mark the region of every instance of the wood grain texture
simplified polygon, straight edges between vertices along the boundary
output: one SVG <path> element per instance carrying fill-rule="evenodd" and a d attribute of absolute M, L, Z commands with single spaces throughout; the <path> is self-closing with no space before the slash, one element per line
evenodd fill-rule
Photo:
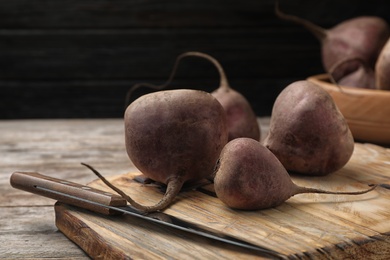
<path fill-rule="evenodd" d="M 0 259 L 90 259 L 81 249 L 62 234 L 55 225 L 54 200 L 43 197 L 12 188 L 10 184 L 10 175 L 15 171 L 38 171 L 54 177 L 65 179 L 84 184 L 97 178 L 86 168 L 79 164 L 83 161 L 95 165 L 103 172 L 109 175 L 134 169 L 125 152 L 123 136 L 124 132 L 122 119 L 101 119 L 94 120 L 0 120 Z"/>
<path fill-rule="evenodd" d="M 0 174 L 0 179 L 2 194 L 0 198 L 0 206 L 8 207 L 13 206 L 27 206 L 54 205 L 52 200 L 14 189 L 9 184 L 10 175 L 16 171 L 37 171 L 47 175 L 80 183 L 86 183 L 91 181 L 96 177 L 88 169 L 79 163 L 83 162 L 93 164 L 106 174 L 112 174 L 118 171 L 127 171 L 135 168 L 127 157 L 124 144 L 124 131 L 123 120 L 117 119 L 107 119 L 105 120 L 50 120 L 0 121 L 0 152 L 2 156 Z"/>
<path fill-rule="evenodd" d="M 65 238 L 63 234 L 58 230 L 54 224 L 55 220 L 55 215 L 53 209 L 54 201 L 46 206 L 33 206 L 29 205 L 16 207 L 1 207 L 0 214 L 1 223 L 0 226 L 0 259 L 35 259 L 42 258 L 49 259 L 52 257 L 58 259 L 88 259 L 87 255 L 76 245 L 69 240 Z"/>
<path fill-rule="evenodd" d="M 174 204 L 164 212 L 194 223 L 208 227 L 256 244 L 267 247 L 284 254 L 291 258 L 306 259 L 388 259 L 390 255 L 390 214 L 388 210 L 390 191 L 381 187 L 369 193 L 357 196 L 313 194 L 296 195 L 280 206 L 272 209 L 257 211 L 240 211 L 227 208 L 220 200 L 201 189 L 181 192 Z M 78 224 L 73 225 L 69 218 L 74 218 L 96 234 L 83 237 L 83 243 L 93 243 L 101 240 L 105 241 L 110 252 L 137 257 L 140 252 L 148 257 L 152 257 L 157 251 L 159 255 L 164 249 L 168 257 L 181 259 L 184 255 L 174 253 L 189 247 L 185 244 L 165 245 L 158 240 L 173 234 L 162 232 L 156 237 L 151 234 L 144 236 L 139 235 L 147 224 L 131 222 L 131 228 L 126 221 L 104 217 L 86 216 L 77 209 L 57 208 L 57 225 L 71 240 L 73 232 L 79 232 Z M 362 190 L 367 188 L 367 184 L 378 183 L 390 184 L 390 150 L 376 145 L 357 143 L 352 159 L 344 168 L 333 174 L 323 177 L 292 176 L 294 182 L 300 185 L 330 190 L 345 191 Z M 151 205 L 161 199 L 162 193 L 158 185 L 147 185 L 134 181 L 134 176 L 140 173 L 130 173 L 110 177 L 111 182 L 122 189 L 139 203 Z M 89 186 L 110 191 L 102 182 L 95 180 Z M 202 252 L 216 253 L 202 245 Z M 88 246 L 84 248 L 88 254 L 95 253 Z M 109 227 L 122 232 L 106 232 Z M 145 250 L 144 244 L 151 248 L 150 255 Z M 137 244 L 132 247 L 117 244 Z M 225 259 L 224 255 L 210 257 Z M 212 185 L 204 189 L 213 191 Z M 64 226 L 62 222 L 69 223 Z M 236 255 L 231 259 L 237 259 Z"/>

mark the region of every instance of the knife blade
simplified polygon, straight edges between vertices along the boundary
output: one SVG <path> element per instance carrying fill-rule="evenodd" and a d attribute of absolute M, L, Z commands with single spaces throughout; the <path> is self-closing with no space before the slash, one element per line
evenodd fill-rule
<path fill-rule="evenodd" d="M 386 189 L 390 189 L 390 184 L 388 184 L 382 183 L 384 184 L 379 184 L 379 186 Z"/>
<path fill-rule="evenodd" d="M 142 219 L 204 237 L 248 249 L 275 259 L 284 259 L 286 256 L 268 248 L 250 243 L 207 227 L 185 221 L 171 215 L 161 212 L 149 214 L 145 214 L 130 206 L 125 199 L 118 195 L 100 190 L 84 185 L 48 176 L 35 172 L 14 172 L 10 178 L 10 183 L 12 187 L 43 196 L 71 205 L 92 211 L 100 214 L 109 215 L 128 214 Z"/>

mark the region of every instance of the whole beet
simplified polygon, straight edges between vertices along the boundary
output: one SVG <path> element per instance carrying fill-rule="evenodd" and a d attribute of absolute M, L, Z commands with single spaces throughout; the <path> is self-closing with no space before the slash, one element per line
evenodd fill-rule
<path fill-rule="evenodd" d="M 230 140 L 240 137 L 248 137 L 259 141 L 261 136 L 260 127 L 256 115 L 247 99 L 240 93 L 232 88 L 231 88 L 224 70 L 221 64 L 213 57 L 205 53 L 193 51 L 185 52 L 177 57 L 174 69 L 168 82 L 172 79 L 178 65 L 181 60 L 186 57 L 196 57 L 205 59 L 213 64 L 218 71 L 220 78 L 220 84 L 218 88 L 211 93 L 221 104 L 226 113 L 229 138 L 227 139 Z"/>
<path fill-rule="evenodd" d="M 325 37 L 322 40 L 322 57 L 325 69 L 328 69 L 343 57 L 360 57 L 367 62 L 370 67 L 373 68 L 380 52 L 389 36 L 389 30 L 388 25 L 383 18 L 375 17 L 363 16 L 344 21 L 331 29 L 327 30 Z"/>
<path fill-rule="evenodd" d="M 352 155 L 354 148 L 354 140 L 347 123 L 345 119 L 335 104 L 331 96 L 323 88 L 305 80 L 297 81 L 289 85 L 280 93 L 275 101 L 272 111 L 269 132 L 263 143 L 266 147 L 272 151 L 281 162 L 287 170 L 309 175 L 326 175 L 335 171 L 343 167 L 349 160 Z"/>
<path fill-rule="evenodd" d="M 374 69 L 376 61 L 380 52 L 390 35 L 390 31 L 388 23 L 380 17 L 372 16 L 361 16 L 346 20 L 329 29 L 325 29 L 309 21 L 296 16 L 283 13 L 279 8 L 279 4 L 276 0 L 275 12 L 278 17 L 285 20 L 294 22 L 303 26 L 307 29 L 320 41 L 321 45 L 322 61 L 325 71 L 328 72 L 330 68 L 340 61 L 346 58 L 351 58 L 358 57 L 363 59 L 368 64 L 370 68 Z"/>
<path fill-rule="evenodd" d="M 190 56 L 201 57 L 206 59 L 212 63 L 218 70 L 220 77 L 220 84 L 218 88 L 211 93 L 221 104 L 225 111 L 227 116 L 227 120 L 229 137 L 229 141 L 236 138 L 243 137 L 248 137 L 259 141 L 261 136 L 260 127 L 256 115 L 247 99 L 242 94 L 230 87 L 227 77 L 221 64 L 214 58 L 207 54 L 199 52 L 187 52 L 182 55 Z"/>
<path fill-rule="evenodd" d="M 216 169 L 214 184 L 215 191 L 218 198 L 229 207 L 237 209 L 248 210 L 255 210 L 276 207 L 294 195 L 302 193 L 319 193 L 332 194 L 355 195 L 362 194 L 374 189 L 375 186 L 363 191 L 349 192 L 335 192 L 312 188 L 298 186 L 293 183 L 287 171 L 272 152 L 255 140 L 248 138 L 238 138 L 229 142 L 222 150 Z"/>
<path fill-rule="evenodd" d="M 209 93 L 203 91 L 179 89 L 179 90 L 160 91 L 142 96 L 130 104 L 126 110 L 124 118 L 125 124 L 125 141 L 127 154 L 133 163 L 144 175 L 155 181 L 167 184 L 167 190 L 162 200 L 154 206 L 146 207 L 136 206 L 146 212 L 161 210 L 170 204 L 184 183 L 210 177 L 213 173 L 214 165 L 223 147 L 227 143 L 228 137 L 225 112 L 219 102 Z"/>
<path fill-rule="evenodd" d="M 230 207 L 240 209 L 250 210 L 274 207 L 282 203 L 290 197 L 293 184 L 286 170 L 276 157 L 266 148 L 257 141 L 247 138 L 238 138 L 229 142 L 223 149 L 219 158 L 214 180 L 214 186 L 217 197 Z"/>

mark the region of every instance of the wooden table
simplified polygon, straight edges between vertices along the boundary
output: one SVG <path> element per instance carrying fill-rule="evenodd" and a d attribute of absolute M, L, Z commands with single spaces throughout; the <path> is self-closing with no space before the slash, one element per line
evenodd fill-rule
<path fill-rule="evenodd" d="M 36 171 L 43 174 L 84 184 L 96 180 L 96 176 L 88 169 L 79 163 L 84 162 L 90 164 L 97 168 L 104 176 L 112 176 L 137 170 L 127 157 L 124 146 L 124 132 L 122 119 L 95 119 L 83 120 L 12 120 L 0 121 L 0 253 L 0 259 L 38 259 L 42 258 L 59 259 L 90 259 L 87 255 L 76 245 L 60 232 L 55 225 L 54 201 L 49 199 L 12 188 L 9 183 L 10 175 L 15 171 Z M 262 129 L 262 137 L 268 130 L 269 118 L 259 118 Z M 388 148 L 385 153 L 388 159 Z M 386 256 L 390 255 L 386 250 Z M 368 145 L 366 149 L 371 149 Z"/>
<path fill-rule="evenodd" d="M 10 175 L 15 171 L 34 171 L 84 184 L 97 178 L 90 170 L 79 164 L 81 162 L 90 163 L 107 175 L 123 173 L 132 169 L 133 167 L 125 152 L 124 145 L 122 119 L 108 119 L 106 120 L 34 120 L 0 121 L 0 164 L 1 168 L 0 181 L 0 258 L 59 258 L 88 259 L 87 255 L 79 248 L 62 234 L 55 226 L 54 200 L 49 199 L 12 188 L 9 183 Z"/>
<path fill-rule="evenodd" d="M 136 170 L 128 158 L 124 146 L 124 132 L 122 119 L 93 119 L 83 120 L 8 120 L 0 121 L 0 245 L 0 258 L 25 259 L 50 258 L 63 259 L 90 259 L 83 251 L 60 232 L 55 225 L 54 200 L 49 199 L 12 188 L 9 183 L 10 175 L 16 171 L 36 171 L 43 174 L 84 184 L 88 183 L 96 179 L 95 175 L 88 169 L 79 163 L 84 162 L 90 164 L 97 168 L 103 174 L 107 176 L 121 174 Z M 263 131 L 267 131 L 268 119 L 262 118 Z"/>

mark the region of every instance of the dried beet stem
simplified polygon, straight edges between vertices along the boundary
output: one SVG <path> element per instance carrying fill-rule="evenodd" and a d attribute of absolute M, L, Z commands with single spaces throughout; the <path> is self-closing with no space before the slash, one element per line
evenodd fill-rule
<path fill-rule="evenodd" d="M 80 163 L 90 169 L 97 177 L 102 180 L 102 182 L 112 189 L 129 202 L 131 206 L 145 213 L 156 212 L 164 209 L 169 206 L 180 191 L 182 187 L 184 182 L 179 178 L 172 179 L 168 182 L 166 191 L 162 199 L 156 204 L 152 206 L 145 206 L 138 203 L 120 189 L 111 183 L 95 169 L 91 166 L 84 163 Z"/>
<path fill-rule="evenodd" d="M 144 207 L 143 211 L 148 212 L 153 212 L 165 209 L 167 207 L 172 204 L 173 201 L 180 191 L 184 183 L 183 179 L 178 178 L 174 178 L 176 179 L 170 179 L 167 184 L 166 191 L 162 199 L 156 204 L 152 206 L 144 206 Z"/>
<path fill-rule="evenodd" d="M 182 58 L 187 57 L 200 57 L 205 59 L 211 62 L 215 67 L 218 71 L 220 78 L 220 88 L 230 88 L 230 86 L 228 82 L 227 77 L 224 70 L 222 66 L 216 59 L 209 55 L 201 52 L 197 52 L 193 51 L 191 52 L 187 52 L 180 55 L 177 60 L 177 64 Z"/>
<path fill-rule="evenodd" d="M 314 193 L 327 194 L 346 195 L 358 195 L 367 193 L 375 189 L 378 185 L 370 185 L 368 186 L 372 186 L 368 189 L 360 191 L 347 192 L 339 191 L 330 191 L 314 188 L 305 187 L 297 186 L 294 192 L 294 195 L 305 193 Z"/>
<path fill-rule="evenodd" d="M 222 66 L 216 59 L 209 55 L 205 53 L 193 51 L 189 51 L 181 54 L 176 59 L 171 73 L 166 82 L 161 85 L 156 85 L 148 83 L 138 83 L 133 86 L 126 94 L 125 107 L 127 107 L 129 103 L 130 98 L 133 92 L 137 89 L 141 87 L 146 87 L 157 90 L 161 90 L 164 89 L 171 84 L 175 76 L 180 63 L 183 58 L 190 57 L 198 57 L 203 58 L 211 62 L 217 69 L 220 76 L 220 88 L 225 88 L 229 90 L 230 86 L 226 76 L 225 72 Z"/>
<path fill-rule="evenodd" d="M 327 30 L 305 19 L 293 15 L 287 14 L 281 11 L 279 7 L 279 1 L 277 0 L 275 2 L 275 13 L 278 18 L 288 21 L 290 21 L 303 26 L 309 30 L 319 41 L 322 41 L 327 35 Z"/>
<path fill-rule="evenodd" d="M 80 163 L 90 169 L 97 177 L 102 180 L 102 182 L 112 189 L 124 198 L 134 207 L 138 209 L 144 206 L 141 206 L 143 205 L 137 203 L 121 190 L 112 184 L 103 176 L 95 169 L 91 166 L 87 164 L 83 163 Z"/>
<path fill-rule="evenodd" d="M 131 95 L 132 95 L 135 90 L 141 87 L 147 87 L 156 90 L 161 90 L 168 86 L 168 81 L 166 84 L 160 85 L 156 85 L 149 83 L 138 83 L 133 85 L 126 94 L 125 99 L 125 106 L 124 108 L 126 109 L 130 102 Z"/>

